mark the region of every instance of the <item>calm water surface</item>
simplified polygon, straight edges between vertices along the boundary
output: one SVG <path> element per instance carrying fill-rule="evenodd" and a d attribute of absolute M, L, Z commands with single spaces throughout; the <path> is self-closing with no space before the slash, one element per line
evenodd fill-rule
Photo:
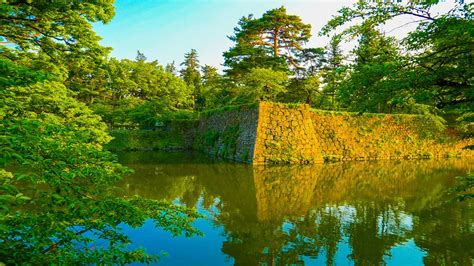
<path fill-rule="evenodd" d="M 136 170 L 134 174 L 124 179 L 121 185 L 128 194 L 155 199 L 166 199 L 197 208 L 207 218 L 196 221 L 194 225 L 204 233 L 204 237 L 174 237 L 148 223 L 140 229 L 125 228 L 135 245 L 144 247 L 150 254 L 165 251 L 170 254 L 159 262 L 163 265 L 323 265 L 327 264 L 344 265 L 474 265 L 474 205 L 472 201 L 451 204 L 446 190 L 455 184 L 455 177 L 473 169 L 473 159 L 408 161 L 359 162 L 326 165 L 255 167 L 247 165 L 211 161 L 196 154 L 182 153 L 134 152 L 120 154 L 120 162 Z"/>

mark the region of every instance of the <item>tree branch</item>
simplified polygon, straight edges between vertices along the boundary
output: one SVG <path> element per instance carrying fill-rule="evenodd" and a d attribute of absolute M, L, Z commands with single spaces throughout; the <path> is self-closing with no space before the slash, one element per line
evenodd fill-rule
<path fill-rule="evenodd" d="M 52 250 L 56 249 L 58 246 L 66 242 L 67 241 L 71 241 L 69 240 L 64 239 L 50 246 L 44 250 L 43 249 L 42 254 L 45 254 Z M 93 228 L 86 228 L 78 232 L 74 233 L 77 236 L 85 233 L 91 230 Z"/>

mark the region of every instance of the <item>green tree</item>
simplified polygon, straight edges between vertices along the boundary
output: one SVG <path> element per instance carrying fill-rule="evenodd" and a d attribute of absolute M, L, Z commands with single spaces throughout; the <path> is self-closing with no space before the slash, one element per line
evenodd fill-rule
<path fill-rule="evenodd" d="M 201 68 L 202 72 L 202 84 L 201 97 L 203 101 L 203 108 L 216 108 L 226 103 L 223 102 L 224 92 L 224 83 L 223 79 L 214 66 L 206 65 Z"/>
<path fill-rule="evenodd" d="M 177 70 L 175 65 L 175 61 L 171 62 L 173 63 L 168 63 L 165 67 L 165 71 L 174 75 L 177 75 Z"/>
<path fill-rule="evenodd" d="M 296 71 L 297 76 L 303 78 L 307 76 L 318 74 L 321 70 L 321 68 L 325 65 L 326 61 L 326 51 L 322 48 L 306 48 L 301 51 L 298 55 L 298 60 L 300 64 Z"/>
<path fill-rule="evenodd" d="M 65 62 L 67 70 L 67 77 L 64 83 L 67 87 L 69 89 L 77 93 L 76 98 L 81 101 L 89 105 L 98 100 L 104 100 L 111 99 L 112 95 L 108 87 L 107 81 L 108 81 L 107 61 L 103 57 L 95 58 L 88 58 L 80 57 L 76 58 L 72 56 L 66 58 Z"/>
<path fill-rule="evenodd" d="M 327 105 L 324 93 L 321 90 L 321 86 L 320 77 L 317 73 L 313 75 L 304 77 L 305 78 L 295 78 L 291 79 L 287 87 L 287 91 L 279 97 L 279 101 L 285 102 L 289 102 L 306 103 L 321 109 L 325 109 Z"/>
<path fill-rule="evenodd" d="M 147 59 L 147 57 L 142 53 L 138 50 L 137 49 L 137 54 L 135 60 L 138 61 L 146 61 Z"/>
<path fill-rule="evenodd" d="M 0 56 L 18 62 L 21 57 L 25 57 L 26 53 L 34 60 L 29 60 L 29 67 L 42 69 L 63 79 L 70 75 L 74 75 L 77 71 L 68 72 L 69 69 L 80 69 L 88 59 L 92 61 L 104 60 L 110 49 L 99 45 L 100 38 L 93 30 L 90 22 L 97 22 L 108 23 L 114 15 L 113 0 L 106 0 L 98 3 L 91 1 L 75 1 L 71 2 L 57 1 L 50 3 L 43 1 L 7 1 L 0 10 L 0 19 L 2 26 L 0 30 L 0 38 L 3 43 L 8 43 L 15 47 L 13 52 L 5 46 L 1 48 L 2 52 Z M 78 80 L 70 76 L 69 83 Z M 77 87 L 84 88 L 79 85 Z"/>
<path fill-rule="evenodd" d="M 325 48 L 307 48 L 302 50 L 298 55 L 299 66 L 295 69 L 295 75 L 292 79 L 288 87 L 288 91 L 282 100 L 286 102 L 304 102 L 321 109 L 336 109 L 336 103 L 335 97 L 337 88 L 344 77 L 346 67 L 343 63 L 343 56 L 342 51 L 339 46 L 341 39 L 338 34 L 331 38 L 329 45 Z"/>
<path fill-rule="evenodd" d="M 119 60 L 115 58 L 111 58 L 108 62 L 107 66 L 109 75 L 109 85 L 112 92 L 113 96 L 112 100 L 115 102 L 122 99 L 128 95 L 132 95 L 132 91 L 136 91 L 136 83 L 129 79 L 130 74 L 132 71 L 132 67 L 133 61 L 127 59 Z"/>
<path fill-rule="evenodd" d="M 215 83 L 216 83 L 220 80 L 220 76 L 218 72 L 217 68 L 214 67 L 209 65 L 205 65 L 201 68 L 202 72 L 202 81 L 204 85 L 209 85 Z"/>
<path fill-rule="evenodd" d="M 192 97 L 194 104 L 194 108 L 199 108 L 202 104 L 202 100 L 200 97 L 202 83 L 202 79 L 201 75 L 199 71 L 199 65 L 198 54 L 195 49 L 191 49 L 191 51 L 185 54 L 185 60 L 181 64 L 184 68 L 180 71 L 180 75 L 193 92 Z"/>
<path fill-rule="evenodd" d="M 134 61 L 126 59 L 120 60 L 113 58 L 107 63 L 108 71 L 107 81 L 108 90 L 112 97 L 108 100 L 101 101 L 91 106 L 94 110 L 103 116 L 106 122 L 112 126 L 139 126 L 143 128 L 148 128 L 155 123 L 150 121 L 166 113 L 184 109 L 189 109 L 192 105 L 191 99 L 192 95 L 191 88 L 180 78 L 168 72 L 156 61 L 149 62 L 141 61 Z"/>
<path fill-rule="evenodd" d="M 339 35 L 333 35 L 328 45 L 327 46 L 326 63 L 322 70 L 321 75 L 324 81 L 323 92 L 331 97 L 331 109 L 336 109 L 337 102 L 336 101 L 336 93 L 339 87 L 339 84 L 344 80 L 347 68 L 344 62 L 345 57 L 340 46 L 341 41 L 342 43 L 342 37 Z"/>
<path fill-rule="evenodd" d="M 275 101 L 279 95 L 287 91 L 285 86 L 288 80 L 288 75 L 284 72 L 278 71 L 274 71 L 270 69 L 260 68 L 254 68 L 243 78 L 243 82 L 244 86 L 240 88 L 242 96 L 247 97 L 249 102 L 256 102 L 260 100 L 270 100 Z"/>
<path fill-rule="evenodd" d="M 320 79 L 322 70 L 326 63 L 326 51 L 322 48 L 305 48 L 298 55 L 299 66 L 295 70 L 295 75 L 291 79 L 287 89 L 287 93 L 280 97 L 280 101 L 287 102 L 297 102 L 311 104 L 311 105 L 315 104 L 319 108 L 323 108 L 321 102 L 323 94 L 320 90 Z"/>
<path fill-rule="evenodd" d="M 125 97 L 135 97 L 143 99 L 147 99 L 151 97 L 174 98 L 174 105 L 184 107 L 188 105 L 191 94 L 190 89 L 183 80 L 164 70 L 163 66 L 159 65 L 157 61 L 148 62 L 140 61 L 133 61 L 128 59 L 118 60 L 113 58 L 108 62 L 109 72 L 109 86 L 113 93 L 115 99 L 121 99 Z"/>
<path fill-rule="evenodd" d="M 126 250 L 130 240 L 116 227 L 120 224 L 127 224 L 133 227 L 141 226 L 147 218 L 152 218 L 156 224 L 175 234 L 185 232 L 193 234 L 197 232 L 188 224 L 195 214 L 187 209 L 167 203 L 131 197 L 125 198 L 114 188 L 114 184 L 127 170 L 119 165 L 112 154 L 103 150 L 102 145 L 110 140 L 101 119 L 83 104 L 71 97 L 72 93 L 58 82 L 45 82 L 23 87 L 9 87 L 8 91 L 2 91 L 0 96 L 2 123 L 1 131 L 2 137 L 1 147 L 0 224 L 0 256 L 5 263 L 37 264 L 50 263 L 66 264 L 77 263 L 126 263 L 134 261 L 154 261 L 156 257 L 145 254 L 143 250 Z M 106 247 L 92 248 L 93 239 L 102 239 L 108 242 Z"/>
<path fill-rule="evenodd" d="M 337 93 L 339 101 L 350 110 L 368 112 L 382 112 L 391 113 L 394 108 L 404 103 L 404 83 L 399 83 L 398 78 L 396 74 L 403 61 L 398 53 L 397 45 L 395 39 L 386 37 L 378 31 L 368 27 L 359 37 L 359 43 L 354 51 L 355 59 L 355 64 L 351 66 L 351 72 L 349 77 L 340 83 Z"/>
<path fill-rule="evenodd" d="M 296 54 L 303 49 L 303 44 L 309 40 L 311 27 L 309 24 L 304 24 L 298 16 L 292 15 L 287 15 L 285 7 L 281 7 L 267 11 L 261 18 L 256 19 L 251 15 L 244 17 L 239 21 L 238 26 L 234 29 L 235 35 L 229 38 L 237 44 L 224 54 L 225 61 L 224 65 L 228 67 L 227 73 L 234 76 L 241 76 L 252 69 L 257 67 L 264 68 L 270 68 L 279 71 L 284 71 L 291 67 L 297 66 Z"/>
<path fill-rule="evenodd" d="M 110 140 L 104 122 L 85 105 L 74 97 L 87 98 L 89 92 L 79 95 L 83 89 L 93 91 L 95 82 L 101 77 L 102 73 L 87 81 L 81 81 L 80 76 L 88 77 L 99 64 L 92 63 L 103 60 L 109 49 L 101 47 L 98 43 L 99 38 L 92 30 L 91 22 L 107 22 L 114 16 L 113 1 L 53 1 L 9 1 L 1 6 L 0 13 L 1 26 L 0 36 L 9 46 L 2 45 L 0 59 L 2 67 L 0 98 L 0 168 L 0 257 L 4 264 L 123 264 L 135 261 L 150 262 L 156 261 L 157 257 L 148 255 L 142 250 L 128 248 L 130 241 L 118 226 L 123 225 L 138 227 L 150 218 L 159 226 L 175 234 L 183 233 L 190 235 L 197 233 L 189 224 L 196 217 L 196 212 L 169 203 L 124 196 L 114 185 L 128 170 L 117 163 L 115 156 L 103 149 L 102 145 Z M 93 247 L 95 240 L 104 240 L 106 245 Z M 133 94 L 139 90 L 129 90 Z"/>
<path fill-rule="evenodd" d="M 395 84 L 404 84 L 397 94 L 404 94 L 402 106 L 411 102 L 433 106 L 447 110 L 472 110 L 474 97 L 473 83 L 474 69 L 470 62 L 474 61 L 472 50 L 474 39 L 472 32 L 474 31 L 473 12 L 474 4 L 461 1 L 454 1 L 452 9 L 447 12 L 435 14 L 430 11 L 433 6 L 437 5 L 440 1 L 420 1 L 410 4 L 405 4 L 401 2 L 386 2 L 372 3 L 361 1 L 351 7 L 342 8 L 337 16 L 330 20 L 320 33 L 326 34 L 351 21 L 355 22 L 361 21 L 343 31 L 343 35 L 358 35 L 369 27 L 374 27 L 382 25 L 396 17 L 403 16 L 412 16 L 419 20 L 417 28 L 409 33 L 403 40 L 404 47 L 402 51 L 406 51 L 403 55 L 406 59 L 404 63 L 390 71 L 394 78 L 398 80 Z"/>
<path fill-rule="evenodd" d="M 35 64 L 32 59 L 36 55 L 33 53 L 27 53 L 21 54 L 15 53 L 7 48 L 3 47 L 1 49 L 5 48 L 0 55 L 0 87 L 2 90 L 12 86 L 22 86 L 46 80 L 62 80 L 58 76 L 61 74 L 52 73 Z"/>
<path fill-rule="evenodd" d="M 1 5 L 0 18 L 2 26 L 0 30 L 0 37 L 3 43 L 11 44 L 8 47 L 2 45 L 0 57 L 6 58 L 32 69 L 40 69 L 51 76 L 55 75 L 57 79 L 64 80 L 68 88 L 78 93 L 77 98 L 88 103 L 92 103 L 94 99 L 104 92 L 105 74 L 104 70 L 105 58 L 111 49 L 98 45 L 100 37 L 95 34 L 89 22 L 101 22 L 106 23 L 110 21 L 114 14 L 113 0 L 107 0 L 98 4 L 91 2 L 71 2 L 57 1 L 53 3 L 47 3 L 43 1 L 6 1 L 9 3 Z M 16 49 L 11 49 L 12 45 Z"/>

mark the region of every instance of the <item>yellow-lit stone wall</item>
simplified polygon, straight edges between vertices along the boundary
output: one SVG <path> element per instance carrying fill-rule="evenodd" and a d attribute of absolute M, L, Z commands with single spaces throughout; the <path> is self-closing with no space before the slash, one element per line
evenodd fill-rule
<path fill-rule="evenodd" d="M 437 129 L 435 122 L 428 117 L 419 115 L 363 114 L 344 112 L 332 112 L 311 109 L 308 105 L 285 104 L 262 102 L 257 106 L 247 106 L 235 107 L 230 110 L 220 110 L 201 118 L 193 142 L 193 147 L 214 157 L 256 164 L 306 164 L 339 161 L 360 160 L 408 159 L 474 156 L 474 151 L 464 148 L 474 144 L 474 139 L 461 140 L 454 135 Z"/>
<path fill-rule="evenodd" d="M 473 139 L 463 140 L 448 136 L 445 132 L 438 132 L 434 122 L 425 116 L 413 115 L 363 114 L 341 112 L 337 113 L 317 110 L 313 110 L 307 105 L 291 105 L 263 102 L 259 106 L 257 129 L 253 160 L 253 164 L 284 163 L 296 164 L 307 163 L 316 163 L 326 161 L 402 159 L 454 157 L 473 156 L 473 151 L 462 148 L 474 144 Z"/>
<path fill-rule="evenodd" d="M 274 104 L 266 102 L 261 102 L 259 106 L 259 112 L 256 139 L 253 162 L 254 164 L 277 163 L 294 163 L 292 164 L 323 162 L 323 158 L 321 152 L 321 144 L 315 130 L 309 106 L 305 105 L 295 108 L 287 105 L 279 104 Z"/>

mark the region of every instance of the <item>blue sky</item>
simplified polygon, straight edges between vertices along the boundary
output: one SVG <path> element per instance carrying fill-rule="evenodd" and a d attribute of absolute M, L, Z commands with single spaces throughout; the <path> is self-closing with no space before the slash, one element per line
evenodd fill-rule
<path fill-rule="evenodd" d="M 101 45 L 113 47 L 112 57 L 135 59 L 137 49 L 143 52 L 149 60 L 158 60 L 162 65 L 174 61 L 178 64 L 182 62 L 184 54 L 193 48 L 197 50 L 200 57 L 201 65 L 208 64 L 222 69 L 222 53 L 230 48 L 233 43 L 226 37 L 233 34 L 233 29 L 241 17 L 252 13 L 259 18 L 265 11 L 284 5 L 289 13 L 299 15 L 305 23 L 311 23 L 313 36 L 307 46 L 325 46 L 326 38 L 317 38 L 317 33 L 324 23 L 344 5 L 350 5 L 351 1 L 346 0 L 334 1 L 300 1 L 296 0 L 278 1 L 261 0 L 257 1 L 203 0 L 174 1 L 164 0 L 117 0 L 115 4 L 116 14 L 112 21 L 105 25 L 99 24 L 93 25 L 96 32 L 103 38 Z"/>
<path fill-rule="evenodd" d="M 198 51 L 201 65 L 208 64 L 222 69 L 222 53 L 234 44 L 226 37 L 233 34 L 233 29 L 241 17 L 252 13 L 257 17 L 261 16 L 265 11 L 282 6 L 286 7 L 288 13 L 300 16 L 303 22 L 312 24 L 312 36 L 306 47 L 318 47 L 325 46 L 328 38 L 316 36 L 322 26 L 342 7 L 352 5 L 353 0 L 247 0 L 115 0 L 116 14 L 110 24 L 95 24 L 94 29 L 103 39 L 100 44 L 113 47 L 112 57 L 135 59 L 137 49 L 144 53 L 149 60 L 157 60 L 164 65 L 173 61 L 178 65 L 183 61 L 184 54 L 193 48 Z M 387 29 L 393 35 L 405 35 L 407 28 L 397 29 L 395 24 Z M 399 23 L 405 23 L 414 19 L 405 17 L 400 19 Z"/>

